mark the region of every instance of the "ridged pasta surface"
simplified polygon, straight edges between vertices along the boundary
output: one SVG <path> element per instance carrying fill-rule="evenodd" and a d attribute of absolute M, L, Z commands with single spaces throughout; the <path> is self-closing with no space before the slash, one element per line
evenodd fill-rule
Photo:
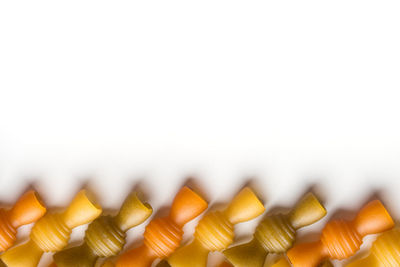
<path fill-rule="evenodd" d="M 380 266 L 385 266 L 391 267 L 400 266 L 400 230 L 397 229 L 392 231 L 385 233 L 379 237 L 374 243 L 372 247 L 371 252 L 376 258 L 379 263 L 380 261 Z"/>
<path fill-rule="evenodd" d="M 224 249 L 228 247 L 233 242 L 234 238 L 234 226 L 226 217 L 222 212 L 216 211 L 218 212 L 213 212 L 206 215 L 201 220 L 196 228 L 195 234 L 195 238 L 209 251 L 219 251 Z"/>
<path fill-rule="evenodd" d="M 87 244 L 93 252 L 96 255 L 100 257 L 108 257 L 116 255 L 121 251 L 125 243 L 125 238 L 126 234 L 120 229 L 116 226 L 112 217 L 110 216 L 102 216 L 91 223 L 86 231 L 85 240 Z"/>
<path fill-rule="evenodd" d="M 15 228 L 13 227 L 9 221 L 6 210 L 0 209 L 0 251 L 4 251 L 8 249 L 12 245 L 16 238 L 16 234 L 17 232 Z"/>
<path fill-rule="evenodd" d="M 261 222 L 257 228 L 255 233 L 255 237 L 264 248 L 267 251 L 271 253 L 282 253 L 287 251 L 293 245 L 295 238 L 296 231 L 291 225 L 289 219 L 286 215 L 279 214 L 279 215 L 270 216 L 266 218 Z"/>
<path fill-rule="evenodd" d="M 152 221 L 148 225 L 144 234 L 144 242 L 146 246 L 153 250 L 153 251 L 159 258 L 163 258 L 167 257 L 178 248 L 182 239 L 183 231 L 180 227 L 176 225 L 173 221 L 168 218 L 160 218 Z"/>
<path fill-rule="evenodd" d="M 362 238 L 357 232 L 352 225 L 351 222 L 340 220 L 329 222 L 324 229 L 321 236 L 321 241 L 325 246 L 329 252 L 330 256 L 334 259 L 345 259 L 351 256 L 356 253 L 359 249 L 362 243 Z"/>
<path fill-rule="evenodd" d="M 48 214 L 38 221 L 34 226 L 31 233 L 31 238 L 39 247 L 42 251 L 47 252 L 53 252 L 58 251 L 64 248 L 67 244 L 72 230 L 67 227 L 59 214 Z"/>

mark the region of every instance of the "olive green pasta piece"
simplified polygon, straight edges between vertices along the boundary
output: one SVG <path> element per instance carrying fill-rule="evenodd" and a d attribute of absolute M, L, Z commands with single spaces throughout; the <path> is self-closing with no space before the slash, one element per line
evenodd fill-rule
<path fill-rule="evenodd" d="M 93 267 L 99 258 L 115 256 L 122 250 L 125 244 L 126 234 L 127 230 L 144 222 L 152 213 L 152 208 L 147 204 L 141 202 L 136 193 L 132 193 L 127 198 L 121 208 L 117 216 L 102 216 L 92 222 L 89 226 L 85 234 L 84 243 L 79 246 L 70 248 L 57 253 L 53 257 L 55 263 L 54 265 L 58 267 Z"/>
<path fill-rule="evenodd" d="M 278 214 L 267 217 L 261 221 L 256 230 L 253 238 L 250 242 L 227 249 L 223 253 L 229 261 L 234 267 L 246 267 L 250 266 L 255 267 L 263 267 L 268 253 L 283 253 L 292 247 L 296 236 L 296 230 L 316 222 L 326 215 L 326 210 L 312 193 L 309 193 L 300 201 L 292 211 L 287 214 Z"/>
<path fill-rule="evenodd" d="M 75 197 L 65 211 L 60 213 L 54 212 L 50 212 L 36 222 L 31 231 L 29 241 L 21 245 L 12 248 L 3 253 L 0 257 L 4 264 L 9 267 L 37 267 L 44 253 L 60 251 L 65 248 L 68 244 L 73 228 L 89 223 L 100 216 L 102 209 L 93 201 L 85 190 L 81 190 Z"/>

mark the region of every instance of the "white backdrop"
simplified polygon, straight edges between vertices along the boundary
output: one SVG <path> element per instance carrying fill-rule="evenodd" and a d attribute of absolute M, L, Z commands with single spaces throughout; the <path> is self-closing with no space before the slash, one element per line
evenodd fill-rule
<path fill-rule="evenodd" d="M 333 214 L 338 208 L 355 209 L 375 194 L 383 199 L 395 217 L 400 217 L 400 165 L 399 91 L 400 87 L 400 3 L 396 1 L 147 1 L 81 1 L 1 1 L 0 9 L 0 201 L 11 203 L 30 184 L 37 188 L 47 203 L 57 206 L 63 206 L 84 183 L 94 190 L 105 207 L 117 207 L 132 187 L 139 183 L 155 208 L 166 205 L 187 177 L 193 177 L 210 201 L 227 201 L 244 183 L 251 181 L 266 202 L 267 208 L 292 205 L 311 186 L 324 201 L 329 212 Z M 239 226 L 239 233 L 250 233 L 255 222 Z M 138 238 L 143 226 L 130 232 L 130 239 Z M 319 230 L 325 223 L 320 223 L 303 232 Z M 78 240 L 83 231 L 76 231 L 73 238 Z"/>

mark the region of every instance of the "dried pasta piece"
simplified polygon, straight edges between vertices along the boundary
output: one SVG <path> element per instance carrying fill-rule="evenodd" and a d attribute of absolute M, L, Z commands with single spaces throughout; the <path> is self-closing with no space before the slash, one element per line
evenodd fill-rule
<path fill-rule="evenodd" d="M 400 266 L 400 228 L 397 227 L 394 229 L 386 232 L 380 235 L 373 244 L 370 250 L 370 254 L 366 257 L 355 261 L 347 265 L 347 267 L 396 267 Z"/>
<path fill-rule="evenodd" d="M 267 256 L 270 253 L 284 253 L 293 246 L 296 236 L 296 231 L 300 228 L 307 226 L 318 221 L 326 215 L 326 211 L 314 194 L 309 193 L 300 201 L 290 213 L 286 214 L 278 214 L 269 216 L 262 220 L 256 229 L 253 240 L 248 243 L 236 246 L 228 249 L 223 252 L 230 263 L 235 267 L 246 267 L 250 266 L 255 267 L 263 267 Z"/>
<path fill-rule="evenodd" d="M 125 245 L 126 231 L 142 223 L 152 214 L 152 207 L 146 203 L 143 203 L 138 197 L 136 193 L 131 193 L 124 202 L 119 212 L 115 217 L 109 216 L 102 216 L 93 221 L 89 226 L 85 234 L 84 242 L 82 245 L 70 248 L 56 253 L 53 257 L 55 263 L 54 266 L 61 267 L 94 267 L 98 259 L 104 257 L 109 257 L 118 255 Z"/>
<path fill-rule="evenodd" d="M 350 221 L 340 220 L 334 220 L 329 222 L 324 228 L 321 235 L 320 240 L 312 243 L 306 243 L 297 245 L 288 251 L 287 256 L 294 267 L 312 267 L 317 266 L 323 259 L 333 259 L 342 260 L 348 258 L 356 253 L 360 248 L 366 235 L 379 233 L 391 229 L 394 225 L 393 220 L 387 210 L 379 200 L 374 200 L 363 207 L 354 220 Z"/>
<path fill-rule="evenodd" d="M 211 212 L 207 214 L 201 219 L 196 228 L 193 241 L 189 244 L 180 248 L 167 259 L 169 265 L 173 267 L 203 267 L 207 266 L 208 254 L 214 251 L 222 251 L 231 245 L 234 240 L 234 225 L 239 223 L 248 221 L 261 215 L 265 210 L 264 206 L 251 189 L 246 187 L 237 194 L 225 211 L 221 211 Z"/>
<path fill-rule="evenodd" d="M 22 226 L 32 223 L 38 220 L 43 217 L 46 212 L 46 208 L 35 191 L 31 190 L 21 196 L 15 204 L 10 210 L 0 209 L 0 252 L 3 252 L 10 248 L 14 243 L 16 239 L 17 229 Z"/>
<path fill-rule="evenodd" d="M 36 222 L 32 229 L 30 236 L 30 240 L 25 244 L 12 248 L 0 256 L 1 260 L 9 267 L 37 267 L 44 252 L 54 252 L 62 250 L 68 243 L 72 229 L 78 226 L 86 224 L 94 220 L 101 214 L 102 210 L 99 206 L 92 202 L 88 197 L 85 190 L 83 190 L 78 193 L 69 206 L 63 213 L 47 213 L 46 215 Z"/>
<path fill-rule="evenodd" d="M 178 193 L 175 198 L 172 205 L 168 216 L 152 220 L 146 228 L 144 235 L 144 243 L 139 247 L 123 253 L 117 260 L 116 265 L 118 267 L 132 266 L 139 267 L 150 267 L 154 260 L 158 258 L 165 258 L 172 254 L 179 246 L 181 242 L 183 234 L 183 226 L 190 221 L 201 214 L 208 206 L 206 201 L 187 187 L 183 187 Z"/>

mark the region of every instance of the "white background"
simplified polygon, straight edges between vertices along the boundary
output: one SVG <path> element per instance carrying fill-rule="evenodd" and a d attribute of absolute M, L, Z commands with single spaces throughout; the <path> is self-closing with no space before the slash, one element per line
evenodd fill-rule
<path fill-rule="evenodd" d="M 400 215 L 400 144 L 399 107 L 400 71 L 400 2 L 394 1 L 169 1 L 0 1 L 0 202 L 11 203 L 31 184 L 39 191 L 47 203 L 53 206 L 64 206 L 84 183 L 99 195 L 99 200 L 105 207 L 116 208 L 131 189 L 139 183 L 156 209 L 169 203 L 175 193 L 188 176 L 194 177 L 210 201 L 227 201 L 249 180 L 266 202 L 267 208 L 292 205 L 310 186 L 323 199 L 330 214 L 340 208 L 357 209 L 374 194 L 381 197 L 397 219 Z M 254 223 L 239 226 L 241 233 L 251 233 Z M 143 226 L 130 232 L 130 240 L 138 238 Z M 304 232 L 320 230 L 322 222 Z M 77 231 L 73 238 L 78 239 L 82 231 Z"/>

